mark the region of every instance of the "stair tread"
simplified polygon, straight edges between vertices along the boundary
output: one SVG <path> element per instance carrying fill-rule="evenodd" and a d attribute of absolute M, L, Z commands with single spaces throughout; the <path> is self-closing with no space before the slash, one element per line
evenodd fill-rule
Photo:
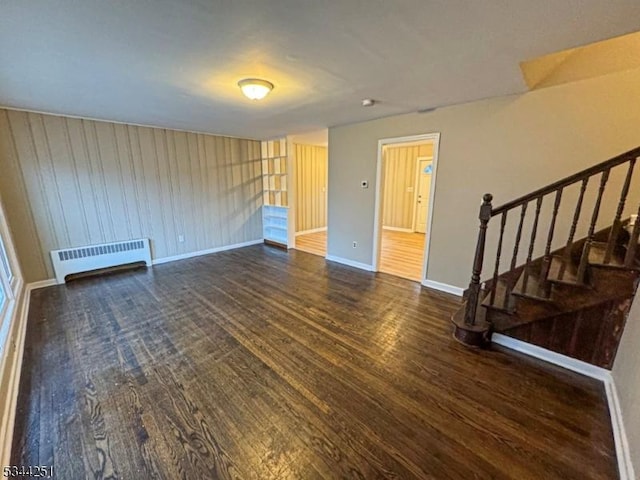
<path fill-rule="evenodd" d="M 543 286 L 540 281 L 539 277 L 540 273 L 537 268 L 525 268 L 518 279 L 512 293 L 518 296 L 530 298 L 536 300 L 548 302 L 553 301 L 548 297 L 543 294 Z M 526 289 L 525 286 L 525 277 L 526 279 Z"/>
<path fill-rule="evenodd" d="M 578 271 L 577 267 L 570 261 L 565 264 L 564 258 L 559 256 L 553 256 L 551 262 L 548 274 L 547 279 L 552 282 L 570 285 L 581 286 L 587 286 L 583 283 L 578 281 L 577 271 Z M 560 278 L 560 272 L 563 265 L 565 265 L 562 278 Z"/>
<path fill-rule="evenodd" d="M 607 247 L 607 242 L 593 242 L 590 247 L 588 261 L 591 265 L 612 267 L 617 268 L 625 268 L 624 260 L 619 253 L 614 250 L 611 256 L 609 263 L 604 264 L 604 259 Z M 637 264 L 631 267 L 633 270 L 638 268 Z"/>
<path fill-rule="evenodd" d="M 491 302 L 491 292 L 486 292 L 486 295 L 481 304 L 484 307 L 498 310 L 509 313 L 513 313 L 515 309 L 515 301 L 509 292 L 508 284 L 504 279 L 499 279 L 496 286 L 495 296 L 493 304 Z"/>

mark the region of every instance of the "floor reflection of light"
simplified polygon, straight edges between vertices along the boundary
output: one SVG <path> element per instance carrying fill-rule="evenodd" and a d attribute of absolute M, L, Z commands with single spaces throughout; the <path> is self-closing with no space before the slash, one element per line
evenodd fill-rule
<path fill-rule="evenodd" d="M 385 313 L 378 323 L 378 327 L 373 340 L 382 350 L 383 358 L 388 358 L 391 353 L 395 352 L 400 336 L 400 332 L 404 324 L 404 318 L 395 312 L 393 311 Z"/>
<path fill-rule="evenodd" d="M 297 467 L 305 466 L 309 460 L 307 452 L 300 448 L 287 442 L 287 439 L 291 437 L 280 432 L 274 435 L 270 432 L 264 432 L 262 440 L 254 439 L 251 443 L 256 454 L 256 459 L 257 463 L 254 469 L 257 473 L 263 471 L 268 472 L 268 477 L 280 480 L 297 480 L 299 476 L 298 472 L 305 469 Z"/>

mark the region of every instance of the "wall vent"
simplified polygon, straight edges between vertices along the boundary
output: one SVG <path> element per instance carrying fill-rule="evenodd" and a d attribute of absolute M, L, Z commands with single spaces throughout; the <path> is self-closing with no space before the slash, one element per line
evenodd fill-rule
<path fill-rule="evenodd" d="M 67 275 L 86 272 L 99 269 L 118 266 L 136 262 L 145 262 L 147 266 L 151 266 L 151 259 L 149 239 L 138 239 L 134 240 L 71 248 L 50 251 L 57 283 L 64 283 Z"/>

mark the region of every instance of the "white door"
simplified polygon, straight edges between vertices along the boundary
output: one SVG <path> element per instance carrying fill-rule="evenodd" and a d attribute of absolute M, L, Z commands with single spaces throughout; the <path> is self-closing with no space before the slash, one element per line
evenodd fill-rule
<path fill-rule="evenodd" d="M 416 215 L 415 223 L 416 227 L 416 232 L 422 233 L 426 233 L 426 229 L 428 206 L 430 195 L 430 191 L 432 171 L 432 160 L 429 159 L 419 160 L 418 173 L 417 195 L 416 198 L 417 204 L 415 209 Z"/>

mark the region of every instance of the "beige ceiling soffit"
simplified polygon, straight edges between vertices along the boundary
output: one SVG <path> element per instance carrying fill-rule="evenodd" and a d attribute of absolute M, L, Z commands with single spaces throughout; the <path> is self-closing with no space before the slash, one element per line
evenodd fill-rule
<path fill-rule="evenodd" d="M 529 89 L 533 90 L 596 77 L 628 70 L 640 68 L 640 32 L 634 33 L 590 44 L 584 46 L 561 51 L 519 63 L 525 81 Z"/>

